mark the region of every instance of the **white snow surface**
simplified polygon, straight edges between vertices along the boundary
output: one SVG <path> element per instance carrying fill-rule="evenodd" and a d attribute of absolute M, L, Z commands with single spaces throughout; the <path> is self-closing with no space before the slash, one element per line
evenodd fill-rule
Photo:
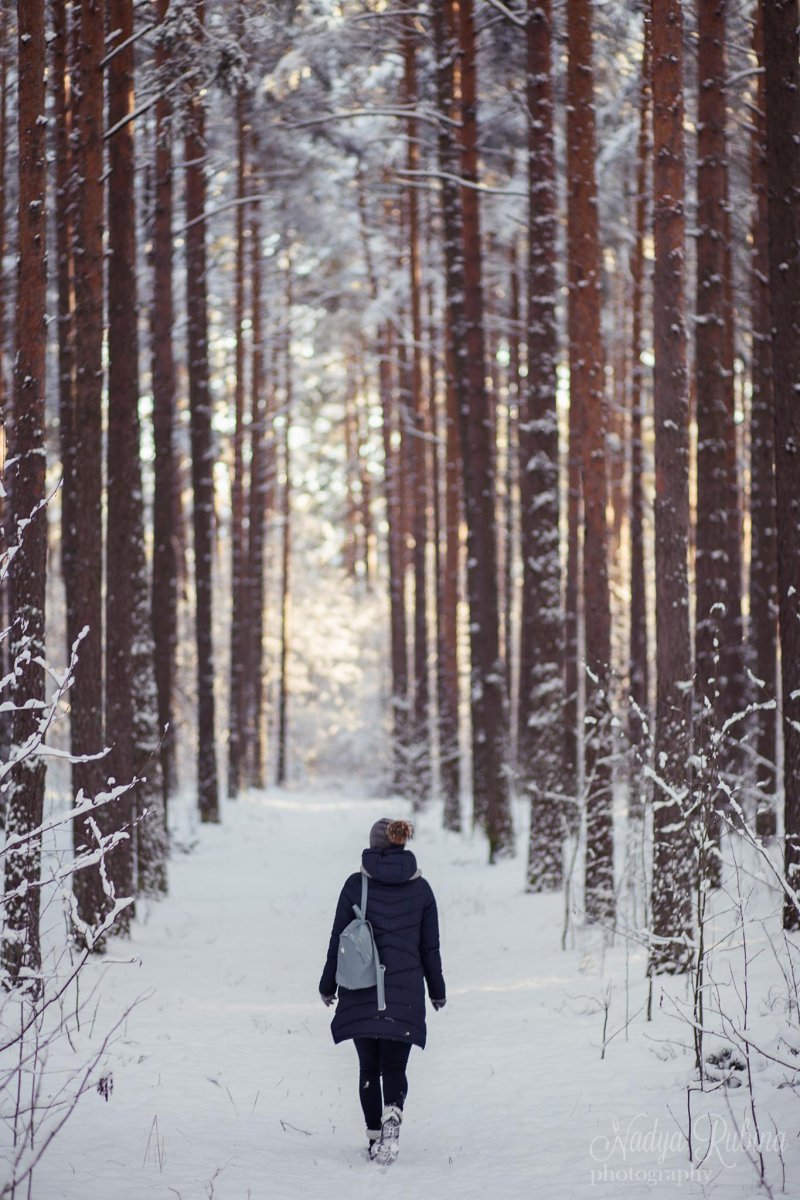
<path fill-rule="evenodd" d="M 645 1023 L 644 951 L 620 941 L 604 953 L 587 933 L 562 951 L 563 897 L 525 894 L 522 833 L 519 857 L 488 867 L 482 838 L 443 832 L 438 806 L 420 815 L 412 848 L 438 899 L 448 1003 L 439 1014 L 428 1009 L 428 1047 L 412 1050 L 399 1160 L 389 1169 L 367 1161 L 353 1044 L 334 1046 L 317 988 L 340 886 L 358 863 L 372 821 L 384 815 L 405 815 L 405 805 L 372 798 L 346 783 L 310 789 L 251 793 L 225 807 L 222 825 L 200 827 L 192 854 L 175 854 L 170 869 L 170 896 L 160 903 L 140 904 L 131 940 L 114 940 L 105 962 L 92 961 L 82 979 L 82 991 L 99 982 L 93 1032 L 101 1036 L 139 998 L 96 1074 L 113 1073 L 113 1091 L 106 1102 L 95 1089 L 86 1094 L 35 1172 L 32 1200 L 206 1200 L 356 1200 L 360 1197 L 525 1200 L 535 1197 L 644 1197 L 652 1193 L 733 1198 L 763 1195 L 746 1147 L 736 1143 L 734 1125 L 744 1130 L 748 1103 L 746 1087 L 692 1095 L 696 1144 L 714 1130 L 702 1173 L 688 1177 L 686 1084 L 692 1079 L 689 1026 L 672 1015 L 668 995 L 655 986 L 653 1022 Z M 774 1069 L 764 1068 L 755 1078 L 760 1128 L 785 1132 L 786 1191 L 797 1196 L 799 1103 L 792 1087 L 778 1087 Z M 763 953 L 751 970 L 752 1025 L 775 1016 L 762 995 L 776 975 Z M 783 1181 L 779 1154 L 765 1151 L 767 1173 L 777 1194 Z M 601 1060 L 602 998 L 611 986 L 611 999 L 605 1060 Z M 674 996 L 685 996 L 685 982 L 666 981 Z"/>

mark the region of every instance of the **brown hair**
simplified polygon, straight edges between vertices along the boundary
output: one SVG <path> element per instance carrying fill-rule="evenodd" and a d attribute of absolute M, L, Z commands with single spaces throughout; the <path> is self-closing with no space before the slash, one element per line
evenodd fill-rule
<path fill-rule="evenodd" d="M 414 833 L 413 826 L 408 820 L 393 820 L 389 822 L 386 833 L 389 842 L 394 845 L 403 845 L 412 838 Z"/>

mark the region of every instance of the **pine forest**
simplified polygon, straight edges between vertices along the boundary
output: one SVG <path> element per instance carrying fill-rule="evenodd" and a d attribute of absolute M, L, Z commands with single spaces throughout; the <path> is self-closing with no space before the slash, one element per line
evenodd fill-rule
<path fill-rule="evenodd" d="M 799 1194 L 800 1167 L 800 9 L 797 0 L 0 0 L 0 1200 L 141 1200 L 142 1196 L 280 1200 L 373 1196 L 376 1170 L 389 1196 L 642 1199 L 654 1190 L 723 1199 Z"/>

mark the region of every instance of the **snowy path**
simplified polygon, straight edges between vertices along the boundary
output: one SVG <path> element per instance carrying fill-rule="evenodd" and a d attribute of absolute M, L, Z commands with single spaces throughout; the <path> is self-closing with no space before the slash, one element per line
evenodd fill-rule
<path fill-rule="evenodd" d="M 223 826 L 202 830 L 194 854 L 174 858 L 169 899 L 141 915 L 131 944 L 116 943 L 113 953 L 140 956 L 142 965 L 91 966 L 105 975 L 97 1028 L 107 1027 L 136 995 L 150 995 L 131 1015 L 109 1058 L 115 1085 L 110 1102 L 88 1095 L 36 1174 L 33 1200 L 140 1200 L 144 1197 L 233 1200 L 350 1200 L 380 1192 L 386 1197 L 527 1200 L 532 1197 L 639 1197 L 658 1192 L 736 1197 L 756 1196 L 753 1171 L 743 1152 L 730 1155 L 732 1166 L 710 1162 L 710 1184 L 676 1186 L 668 1172 L 687 1168 L 685 1151 L 612 1149 L 607 1169 L 662 1172 L 652 1179 L 591 1179 L 603 1166 L 603 1138 L 613 1138 L 613 1122 L 677 1138 L 671 1112 L 683 1117 L 689 1060 L 659 1040 L 686 1036 L 663 1016 L 648 1028 L 639 1018 L 628 1041 L 620 1034 L 600 1061 L 601 1016 L 586 998 L 599 996 L 606 982 L 581 966 L 579 952 L 559 950 L 562 897 L 525 897 L 520 859 L 487 869 L 482 845 L 438 831 L 436 813 L 422 818 L 413 847 L 438 896 L 449 1004 L 441 1014 L 429 1013 L 429 1048 L 411 1051 L 409 1095 L 398 1163 L 384 1176 L 362 1156 L 363 1126 L 356 1093 L 356 1058 L 350 1043 L 334 1048 L 316 989 L 338 890 L 357 860 L 371 821 L 386 812 L 387 804 L 330 791 L 319 793 L 268 793 L 227 805 Z M 622 1025 L 625 997 L 617 983 L 609 1028 Z M 644 1001 L 644 986 L 638 981 L 629 998 L 632 1012 Z M 615 949 L 614 970 L 624 971 L 624 951 Z M 640 958 L 630 964 L 637 982 L 643 973 Z"/>

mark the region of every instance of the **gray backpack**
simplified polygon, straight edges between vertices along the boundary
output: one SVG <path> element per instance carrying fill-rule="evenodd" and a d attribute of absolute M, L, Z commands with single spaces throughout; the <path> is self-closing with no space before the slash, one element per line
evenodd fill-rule
<path fill-rule="evenodd" d="M 384 977 L 385 967 L 381 964 L 371 924 L 366 919 L 368 884 L 366 875 L 362 875 L 361 905 L 353 905 L 356 918 L 340 933 L 336 978 L 336 984 L 349 990 L 357 990 L 377 985 L 378 1010 L 382 1012 L 386 1008 L 385 1000 Z"/>

